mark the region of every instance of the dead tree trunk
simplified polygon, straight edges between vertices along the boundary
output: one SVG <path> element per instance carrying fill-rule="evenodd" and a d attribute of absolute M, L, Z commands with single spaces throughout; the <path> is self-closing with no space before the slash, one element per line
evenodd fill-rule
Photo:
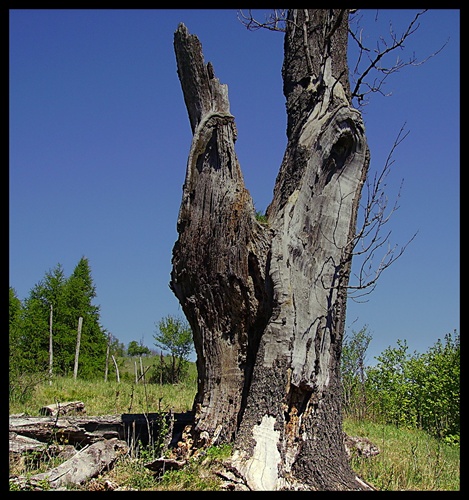
<path fill-rule="evenodd" d="M 50 308 L 49 329 L 49 382 L 50 386 L 52 384 L 53 364 L 53 337 L 52 332 L 53 332 L 52 328 L 53 322 L 53 307 L 51 303 Z"/>
<path fill-rule="evenodd" d="M 358 204 L 370 160 L 361 114 L 352 108 L 348 78 L 347 53 L 348 11 L 326 9 L 322 10 L 290 10 L 286 26 L 283 69 L 284 91 L 287 103 L 287 148 L 276 182 L 266 226 L 257 222 L 251 196 L 246 189 L 234 149 L 236 129 L 229 107 L 226 85 L 220 84 L 210 63 L 205 64 L 200 41 L 181 24 L 177 29 L 174 41 L 178 72 L 193 134 L 177 227 L 179 236 L 173 250 L 173 267 L 170 284 L 192 328 L 197 355 L 198 391 L 194 401 L 195 421 L 192 433 L 196 446 L 218 442 L 235 442 L 232 465 L 252 490 L 304 489 L 311 490 L 367 489 L 350 468 L 343 440 L 339 365 L 345 321 L 347 291 L 351 262 L 351 242 L 355 232 Z"/>
<path fill-rule="evenodd" d="M 104 382 L 107 382 L 109 366 L 110 345 L 111 339 L 111 334 L 108 335 L 108 339 L 106 351 L 105 367 Z"/>
<path fill-rule="evenodd" d="M 78 365 L 80 348 L 83 317 L 80 316 L 78 320 L 77 338 L 76 349 L 75 357 L 74 370 L 74 374 L 73 376 L 76 381 L 78 370 Z"/>

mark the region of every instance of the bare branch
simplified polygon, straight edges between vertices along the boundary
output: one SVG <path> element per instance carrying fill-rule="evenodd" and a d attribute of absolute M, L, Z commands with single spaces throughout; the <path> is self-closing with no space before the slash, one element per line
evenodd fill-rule
<path fill-rule="evenodd" d="M 263 28 L 273 31 L 285 32 L 285 26 L 287 15 L 287 9 L 273 9 L 272 13 L 266 16 L 264 22 L 259 22 L 253 17 L 252 10 L 248 9 L 247 16 L 242 10 L 238 10 L 238 14 L 237 15 L 238 19 L 248 30 L 253 31 Z"/>
<path fill-rule="evenodd" d="M 385 193 L 387 188 L 386 179 L 394 162 L 393 155 L 396 149 L 410 133 L 404 131 L 405 123 L 401 128 L 392 146 L 381 171 L 375 173 L 372 181 L 368 176 L 365 183 L 366 189 L 366 201 L 361 206 L 363 213 L 363 219 L 361 225 L 357 227 L 354 237 L 344 245 L 340 245 L 335 235 L 339 230 L 338 217 L 330 238 L 320 229 L 321 237 L 342 251 L 341 261 L 337 263 L 328 258 L 323 264 L 324 271 L 326 264 L 331 264 L 336 270 L 332 286 L 324 281 L 323 271 L 320 275 L 323 289 L 338 289 L 343 287 L 340 279 L 347 264 L 352 261 L 356 262 L 358 258 L 362 259 L 359 270 L 349 276 L 356 279 L 356 283 L 347 285 L 348 296 L 354 301 L 359 302 L 358 298 L 371 294 L 375 288 L 382 272 L 391 266 L 397 259 L 401 257 L 418 232 L 413 235 L 406 244 L 399 249 L 397 244 L 391 246 L 389 242 L 392 231 L 384 232 L 384 226 L 390 221 L 392 216 L 399 208 L 398 202 L 400 198 L 403 182 L 402 180 L 393 206 L 388 211 L 388 199 Z M 341 193 L 338 211 L 340 212 L 346 200 L 352 193 Z M 384 253 L 378 263 L 375 262 L 375 256 L 384 249 Z"/>
<path fill-rule="evenodd" d="M 392 265 L 404 252 L 407 247 L 416 236 L 417 232 L 413 235 L 407 243 L 398 250 L 397 244 L 391 247 L 389 243 L 391 231 L 383 235 L 383 228 L 389 221 L 393 213 L 397 211 L 402 185 L 402 181 L 397 195 L 395 203 L 387 214 L 388 199 L 385 195 L 386 183 L 386 178 L 394 161 L 393 154 L 401 142 L 408 136 L 409 132 L 404 132 L 404 124 L 400 130 L 387 157 L 385 164 L 380 173 L 375 173 L 372 184 L 368 178 L 366 184 L 367 193 L 366 202 L 362 207 L 363 211 L 363 220 L 348 248 L 345 259 L 361 256 L 363 260 L 358 271 L 352 275 L 358 282 L 354 285 L 348 285 L 349 297 L 356 301 L 360 297 L 370 294 L 376 286 L 377 282 L 383 271 Z M 379 250 L 383 249 L 387 244 L 387 249 L 377 265 L 374 264 L 374 258 Z"/>
<path fill-rule="evenodd" d="M 420 62 L 413 53 L 407 62 L 403 60 L 398 56 L 394 64 L 389 67 L 383 66 L 383 59 L 392 52 L 398 49 L 403 50 L 407 39 L 417 31 L 420 25 L 418 20 L 428 9 L 417 13 L 404 32 L 401 36 L 396 36 L 391 23 L 389 31 L 389 42 L 383 36 L 377 41 L 376 49 L 372 50 L 364 45 L 363 40 L 363 32 L 357 22 L 357 28 L 353 32 L 349 27 L 349 33 L 352 39 L 358 45 L 359 53 L 354 68 L 350 76 L 351 80 L 356 78 L 351 95 L 358 100 L 358 106 L 362 106 L 367 103 L 364 97 L 372 93 L 379 93 L 387 97 L 391 93 L 385 94 L 383 90 L 384 84 L 388 76 L 399 71 L 406 66 L 420 66 L 440 52 L 447 44 L 448 40 L 436 51 L 432 53 Z M 373 71 L 378 73 L 379 76 L 369 81 L 367 79 Z M 366 65 L 365 69 L 361 70 L 359 69 L 362 65 Z M 351 23 L 357 18 L 352 16 Z"/>

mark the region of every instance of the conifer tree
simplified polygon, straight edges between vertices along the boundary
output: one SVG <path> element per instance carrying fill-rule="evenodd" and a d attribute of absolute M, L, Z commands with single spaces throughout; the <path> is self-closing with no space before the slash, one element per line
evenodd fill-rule
<path fill-rule="evenodd" d="M 17 334 L 17 345 L 22 357 L 18 360 L 24 372 L 46 372 L 49 364 L 49 322 L 51 305 L 53 312 L 52 337 L 53 341 L 53 374 L 68 375 L 73 374 L 76 347 L 78 318 L 83 316 L 83 323 L 80 348 L 80 359 L 78 376 L 87 377 L 99 376 L 104 372 L 106 351 L 106 335 L 100 324 L 99 307 L 92 303 L 96 296 L 96 291 L 91 274 L 91 269 L 87 258 L 82 256 L 70 277 L 66 278 L 63 268 L 60 263 L 46 273 L 45 277 L 34 286 L 24 303 L 21 334 Z"/>
<path fill-rule="evenodd" d="M 80 360 L 78 373 L 87 376 L 95 376 L 102 371 L 105 364 L 107 341 L 106 335 L 99 322 L 100 318 L 100 307 L 92 303 L 96 296 L 96 288 L 93 281 L 89 261 L 86 257 L 82 256 L 71 275 L 68 279 L 66 285 L 67 320 L 72 336 L 73 345 L 76 345 L 77 326 L 79 317 L 83 318 L 80 349 Z M 70 352 L 74 356 L 75 348 Z"/>
<path fill-rule="evenodd" d="M 20 347 L 22 330 L 21 326 L 23 307 L 21 301 L 17 296 L 16 290 L 10 286 L 9 289 L 9 363 L 10 377 L 14 374 L 21 373 L 19 365 L 22 359 Z"/>
<path fill-rule="evenodd" d="M 68 336 L 66 326 L 64 322 L 66 305 L 64 291 L 66 279 L 62 265 L 58 263 L 53 269 L 48 271 L 43 279 L 38 282 L 31 290 L 29 295 L 25 301 L 25 306 L 22 343 L 22 350 L 24 358 L 24 367 L 26 371 L 38 372 L 47 371 L 49 362 L 49 329 L 50 307 L 52 306 L 53 312 L 54 373 L 56 362 L 60 360 L 59 373 L 65 364 L 62 357 L 67 351 Z"/>

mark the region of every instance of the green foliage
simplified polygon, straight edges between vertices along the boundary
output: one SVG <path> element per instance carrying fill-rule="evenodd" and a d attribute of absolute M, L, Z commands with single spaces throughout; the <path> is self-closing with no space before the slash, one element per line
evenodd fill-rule
<path fill-rule="evenodd" d="M 189 356 L 193 350 L 193 343 L 192 332 L 187 322 L 181 318 L 168 315 L 157 324 L 158 330 L 153 336 L 155 340 L 155 345 L 170 355 L 170 361 L 168 364 L 161 353 L 159 361 L 155 366 L 152 376 L 152 381 L 161 381 L 164 383 L 176 383 L 182 380 L 187 372 Z"/>
<path fill-rule="evenodd" d="M 46 378 L 45 374 L 31 373 L 18 373 L 13 364 L 10 362 L 9 393 L 10 414 L 12 411 L 12 407 L 15 408 L 22 407 L 29 404 L 33 399 L 34 394 L 38 387 L 45 382 Z"/>
<path fill-rule="evenodd" d="M 419 426 L 439 438 L 459 435 L 460 431 L 460 336 L 454 332 L 454 337 L 450 334 L 446 334 L 443 343 L 440 339 L 426 352 L 413 362 L 411 375 L 415 381 L 416 410 Z"/>
<path fill-rule="evenodd" d="M 111 334 L 107 332 L 108 339 L 108 343 L 110 348 L 110 353 L 114 355 L 116 358 L 119 357 L 123 357 L 125 356 L 127 351 L 124 344 L 121 342 Z"/>
<path fill-rule="evenodd" d="M 12 398 L 10 393 L 9 413 L 25 413 L 32 416 L 39 416 L 39 408 L 57 401 L 60 402 L 77 400 L 84 401 L 87 415 L 104 415 L 128 413 L 143 413 L 164 411 L 183 412 L 189 411 L 192 407 L 197 388 L 196 377 L 192 376 L 178 384 L 168 384 L 164 385 L 144 383 L 135 384 L 133 380 L 128 381 L 122 380 L 118 384 L 114 377 L 106 382 L 102 379 L 88 380 L 80 379 L 74 380 L 72 376 L 64 377 L 54 377 L 50 386 L 46 375 L 41 378 L 29 376 L 28 397 L 22 401 L 19 397 Z M 192 372 L 194 363 L 190 363 L 190 373 Z"/>
<path fill-rule="evenodd" d="M 156 488 L 157 481 L 154 476 L 154 473 L 144 466 L 145 460 L 144 458 L 133 458 L 126 456 L 120 459 L 112 471 L 111 478 L 115 481 L 117 480 L 121 488 L 140 491 L 155 490 Z"/>
<path fill-rule="evenodd" d="M 15 291 L 12 287 L 9 287 L 9 373 L 10 381 L 15 380 L 21 373 L 21 367 L 15 362 L 21 359 L 22 325 L 23 306 Z M 10 395 L 12 390 L 11 381 L 10 383 Z"/>
<path fill-rule="evenodd" d="M 82 316 L 83 320 L 79 358 L 78 373 L 84 378 L 91 378 L 103 373 L 107 346 L 107 337 L 99 322 L 100 318 L 99 312 L 100 308 L 92 303 L 96 297 L 96 293 L 91 274 L 91 269 L 87 258 L 82 257 L 67 281 L 65 290 L 66 298 L 67 322 L 75 348 L 76 345 L 78 318 Z M 66 373 L 70 365 L 63 367 L 62 373 Z M 73 348 L 73 364 L 75 359 L 75 352 Z"/>
<path fill-rule="evenodd" d="M 228 443 L 224 443 L 219 445 L 209 447 L 205 453 L 205 457 L 204 461 L 222 461 L 229 458 L 232 454 L 233 450 L 233 445 Z"/>
<path fill-rule="evenodd" d="M 255 217 L 258 222 L 263 225 L 267 225 L 268 223 L 268 219 L 266 214 L 259 210 L 257 210 L 255 214 Z"/>
<path fill-rule="evenodd" d="M 454 336 L 446 334 L 443 343 L 440 339 L 426 352 L 409 354 L 406 340 L 397 340 L 397 347 L 389 347 L 378 357 L 376 366 L 364 367 L 365 356 L 371 337 L 364 328 L 358 332 L 354 332 L 350 338 L 344 337 L 341 362 L 341 373 L 343 389 L 343 410 L 346 417 L 360 419 L 365 418 L 402 427 L 422 429 L 447 443 L 459 443 L 460 425 L 460 344 L 459 335 L 454 332 Z"/>
<path fill-rule="evenodd" d="M 377 456 L 366 458 L 357 455 L 352 458 L 352 466 L 359 476 L 381 490 L 394 490 L 447 491 L 460 489 L 460 449 L 458 443 L 451 443 L 433 438 L 424 431 L 364 420 L 344 419 L 344 430 L 348 435 L 366 437 L 381 450 Z M 55 377 L 51 387 L 46 378 L 34 388 L 32 399 L 24 407 L 10 402 L 10 413 L 24 412 L 33 416 L 39 416 L 39 408 L 53 401 L 83 400 L 89 415 L 103 415 L 127 413 L 130 399 L 133 398 L 132 413 L 166 411 L 171 408 L 174 412 L 187 411 L 191 408 L 197 385 L 194 377 L 190 385 L 147 385 L 97 381 L 75 380 L 71 377 Z M 137 456 L 124 455 L 118 459 L 112 469 L 89 481 L 103 483 L 109 479 L 123 489 L 133 489 L 139 491 L 181 491 L 188 490 L 221 491 L 221 479 L 216 474 L 220 463 L 231 456 L 232 448 L 229 443 L 209 448 L 192 459 L 182 470 L 169 472 L 160 477 L 145 467 L 145 463 L 158 455 L 162 448 L 139 447 Z M 28 459 L 26 464 L 27 470 L 10 470 L 10 474 L 17 473 L 24 475 L 42 472 L 60 463 L 42 454 L 38 463 Z M 19 489 L 15 484 L 10 483 L 10 491 Z M 77 489 L 88 490 L 88 482 Z"/>
<path fill-rule="evenodd" d="M 345 337 L 343 343 L 341 357 L 341 377 L 343 389 L 343 408 L 345 415 L 363 419 L 367 405 L 365 383 L 365 370 L 366 352 L 373 337 L 367 331 L 367 326 L 365 326 L 358 332 L 353 331 L 351 338 Z"/>
<path fill-rule="evenodd" d="M 128 345 L 127 352 L 128 356 L 132 357 L 137 356 L 149 355 L 151 352 L 149 348 L 140 343 L 140 344 L 135 341 L 131 341 Z"/>
<path fill-rule="evenodd" d="M 83 318 L 78 368 L 78 375 L 85 378 L 91 378 L 103 373 L 104 369 L 107 344 L 107 338 L 99 323 L 99 307 L 91 304 L 96 295 L 88 260 L 83 256 L 68 279 L 65 275 L 61 264 L 46 273 L 44 278 L 33 287 L 23 304 L 19 303 L 14 292 L 10 291 L 10 364 L 18 374 L 47 372 L 49 368 L 49 344 L 51 317 L 52 314 L 53 360 L 53 375 L 66 375 L 73 372 L 74 366 L 79 316 Z M 15 374 L 10 371 L 10 379 Z"/>
<path fill-rule="evenodd" d="M 180 470 L 168 471 L 163 474 L 160 478 L 157 489 L 159 490 L 200 491 L 221 491 L 222 481 L 213 471 L 217 471 L 217 465 L 230 456 L 232 452 L 232 446 L 228 444 L 219 446 L 213 446 L 208 448 L 201 453 L 192 457 L 186 466 Z"/>
<path fill-rule="evenodd" d="M 398 340 L 396 348 L 389 347 L 377 359 L 379 364 L 367 370 L 367 393 L 382 421 L 398 426 L 415 427 L 423 429 L 439 439 L 452 436 L 451 441 L 457 440 L 460 430 L 460 336 L 454 332 L 454 337 L 450 334 L 445 335 L 444 343 L 440 339 L 424 354 L 408 354 L 406 341 Z"/>
<path fill-rule="evenodd" d="M 22 305 L 20 300 L 17 296 L 15 289 L 10 286 L 9 289 L 9 318 L 10 332 L 12 327 L 17 325 L 20 319 L 22 309 Z"/>

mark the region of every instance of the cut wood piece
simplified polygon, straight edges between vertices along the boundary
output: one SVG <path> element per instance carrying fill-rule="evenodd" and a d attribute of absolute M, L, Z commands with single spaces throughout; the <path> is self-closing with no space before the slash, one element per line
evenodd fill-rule
<path fill-rule="evenodd" d="M 59 457 L 66 461 L 78 452 L 73 445 L 48 444 L 29 437 L 10 432 L 9 435 L 9 466 L 11 471 L 18 467 L 23 467 L 26 461 L 30 464 L 38 464 L 46 457 Z"/>
<path fill-rule="evenodd" d="M 24 453 L 29 453 L 35 451 L 40 451 L 46 449 L 47 445 L 43 442 L 26 436 L 20 435 L 14 432 L 9 432 L 9 451 L 10 455 L 20 455 Z"/>
<path fill-rule="evenodd" d="M 18 456 L 33 452 L 46 452 L 50 456 L 60 456 L 67 459 L 74 455 L 77 451 L 73 445 L 63 445 L 54 443 L 52 444 L 48 444 L 32 438 L 18 434 L 14 432 L 9 432 L 9 451 L 10 457 Z"/>
<path fill-rule="evenodd" d="M 41 415 L 52 416 L 72 414 L 80 414 L 82 415 L 86 413 L 85 408 L 85 404 L 81 401 L 72 401 L 68 402 L 59 402 L 55 404 L 44 406 L 39 411 Z"/>
<path fill-rule="evenodd" d="M 379 448 L 375 445 L 368 439 L 364 437 L 349 436 L 344 433 L 345 447 L 347 454 L 350 458 L 354 455 L 356 455 L 367 458 L 378 455 L 380 452 Z"/>
<path fill-rule="evenodd" d="M 128 447 L 125 442 L 116 438 L 106 440 L 102 440 L 82 449 L 71 458 L 60 465 L 46 472 L 37 474 L 28 478 L 21 476 L 9 480 L 14 483 L 21 489 L 29 489 L 38 490 L 42 489 L 45 481 L 50 489 L 63 489 L 69 486 L 77 486 L 82 484 L 89 479 L 98 476 L 103 470 L 112 468 L 115 461 L 119 456 L 127 453 Z"/>

